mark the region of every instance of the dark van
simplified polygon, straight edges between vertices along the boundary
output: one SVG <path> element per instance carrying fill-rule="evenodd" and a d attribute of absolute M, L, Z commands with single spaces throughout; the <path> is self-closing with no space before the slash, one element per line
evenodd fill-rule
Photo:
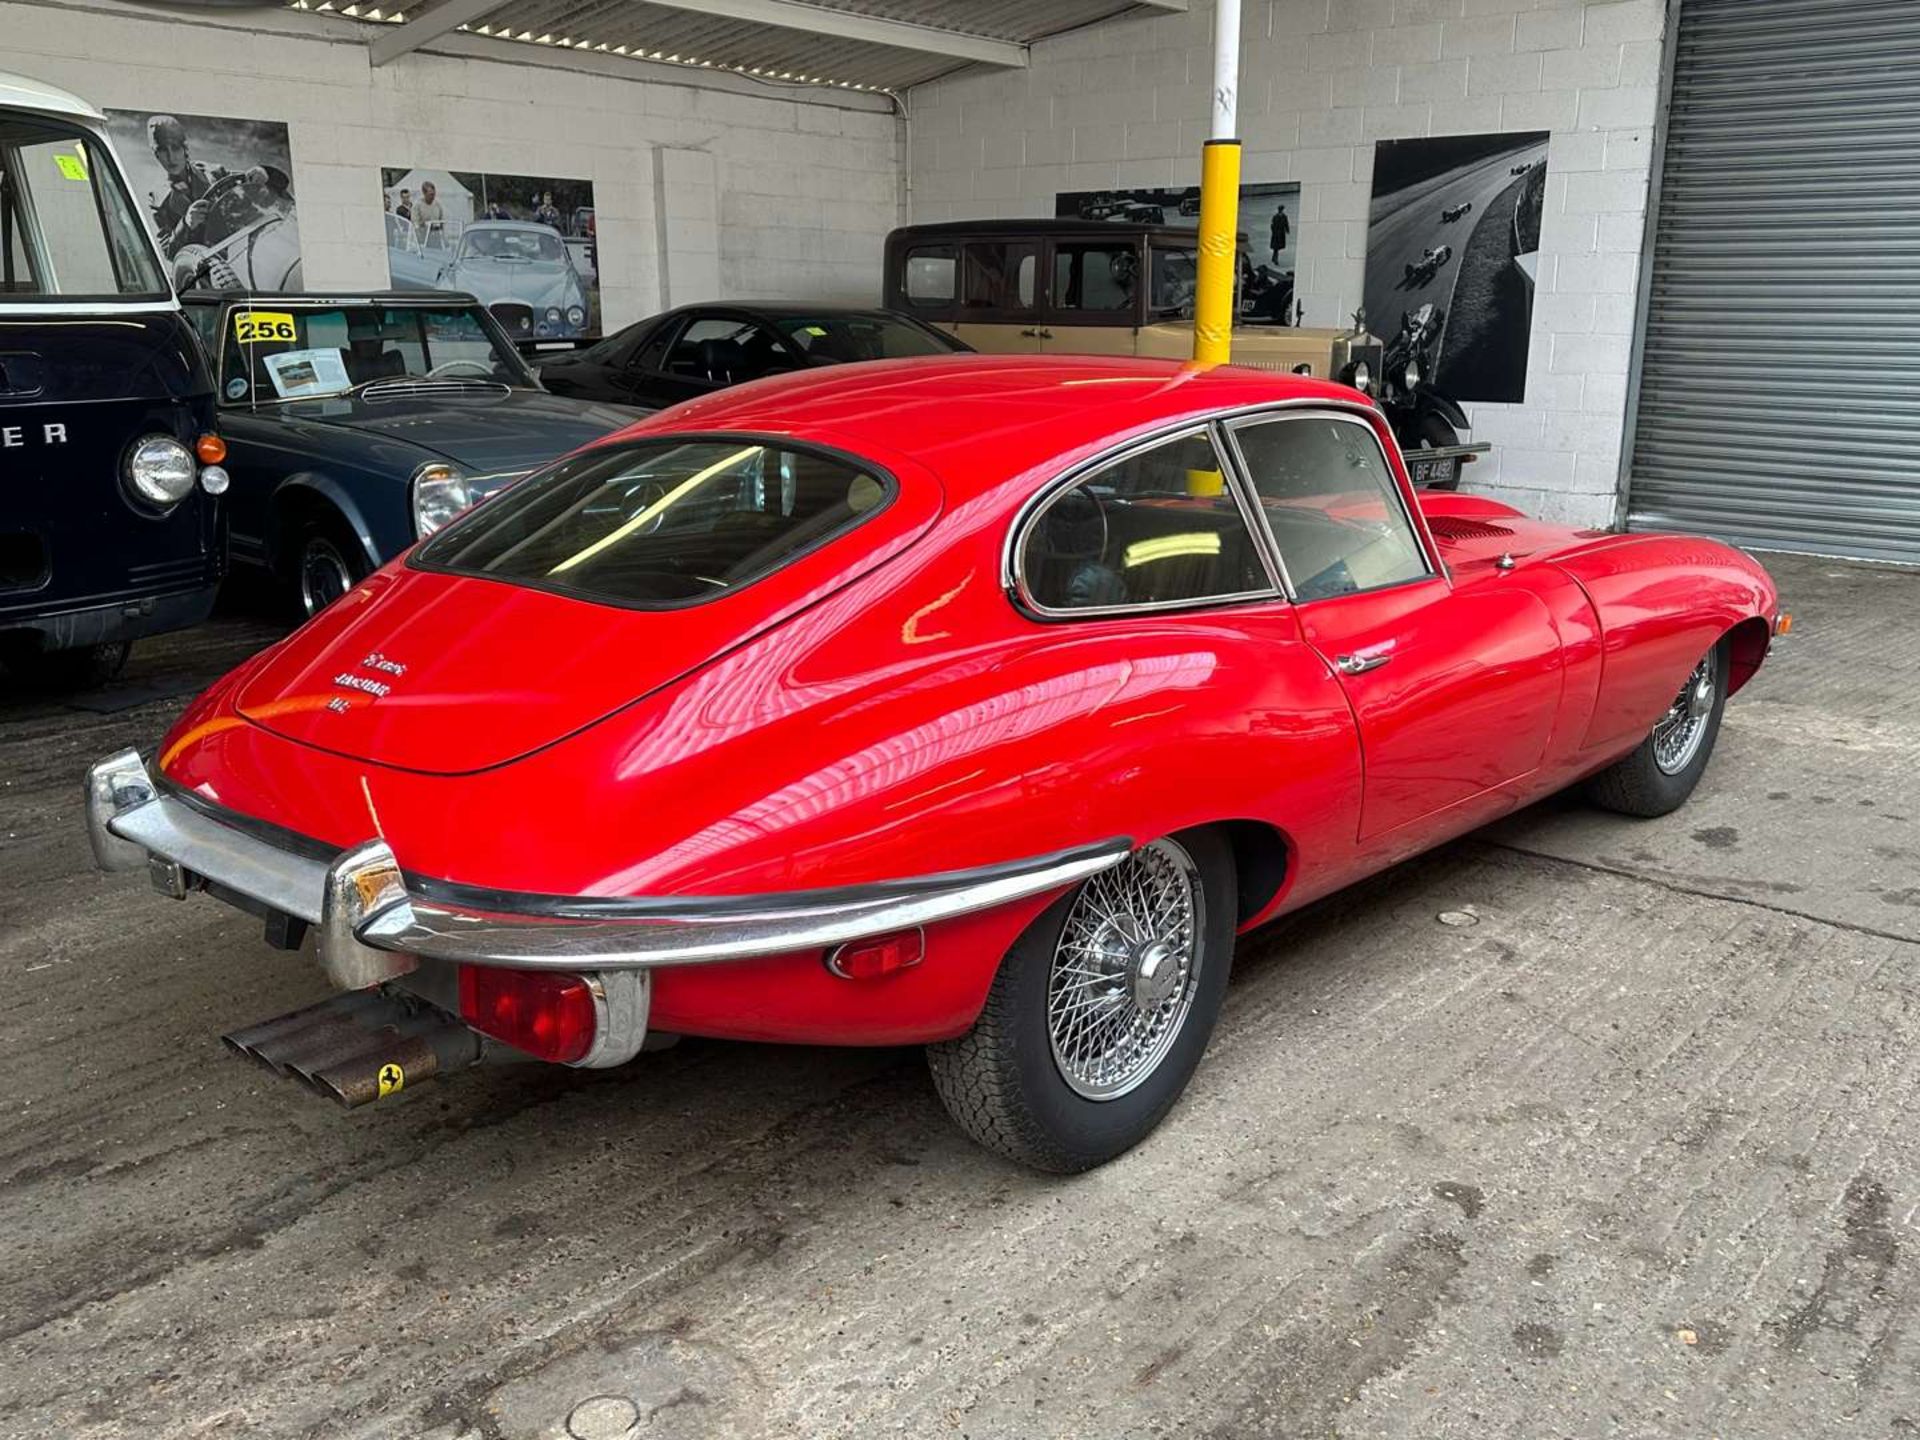
<path fill-rule="evenodd" d="M 157 251 L 106 140 L 101 112 L 75 96 L 30 79 L 0 72 L 0 659 L 11 672 L 67 683 L 92 683 L 116 673 L 137 637 L 196 624 L 208 614 L 224 567 L 222 444 L 214 433 L 211 379 Z"/>

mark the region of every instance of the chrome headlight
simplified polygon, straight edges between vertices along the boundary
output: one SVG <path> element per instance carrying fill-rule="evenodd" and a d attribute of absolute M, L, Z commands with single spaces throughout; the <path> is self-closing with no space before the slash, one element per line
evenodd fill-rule
<path fill-rule="evenodd" d="M 169 508 L 184 499 L 192 490 L 197 477 L 197 460 L 184 444 L 169 436 L 151 435 L 140 439 L 128 454 L 125 464 L 125 478 L 131 492 L 136 498 L 155 506 Z"/>
<path fill-rule="evenodd" d="M 1362 359 L 1353 366 L 1352 387 L 1364 393 L 1371 393 L 1372 385 L 1372 378 L 1370 366 Z"/>
<path fill-rule="evenodd" d="M 545 312 L 545 319 L 550 323 L 556 324 L 560 322 L 562 317 L 562 313 L 558 307 L 549 307 Z"/>
<path fill-rule="evenodd" d="M 466 476 L 455 467 L 444 462 L 428 462 L 414 472 L 411 485 L 413 518 L 417 537 L 424 539 L 455 518 L 473 503 L 473 495 Z"/>
<path fill-rule="evenodd" d="M 1417 362 L 1410 361 L 1406 364 L 1402 377 L 1404 388 L 1410 392 L 1417 390 L 1423 378 Z"/>
<path fill-rule="evenodd" d="M 566 312 L 566 320 L 569 325 L 577 327 L 583 325 L 586 319 L 586 312 L 582 307 L 575 305 L 568 308 Z"/>

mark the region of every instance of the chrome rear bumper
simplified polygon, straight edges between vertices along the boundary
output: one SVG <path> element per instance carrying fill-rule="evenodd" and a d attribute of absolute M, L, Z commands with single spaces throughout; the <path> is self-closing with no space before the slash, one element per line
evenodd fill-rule
<path fill-rule="evenodd" d="M 840 889 L 691 899 L 568 896 L 482 891 L 404 873 L 390 847 L 375 839 L 325 860 L 263 834 L 240 818 L 159 790 L 136 752 L 128 750 L 89 769 L 85 798 L 90 839 L 98 865 L 107 870 L 148 869 L 157 890 L 179 899 L 197 889 L 244 900 L 315 926 L 321 963 L 336 985 L 353 990 L 407 974 L 423 959 L 501 967 L 597 972 L 719 962 L 837 947 L 849 941 L 923 926 L 1064 887 L 1118 863 L 1133 847 L 1126 837 L 1004 864 Z"/>

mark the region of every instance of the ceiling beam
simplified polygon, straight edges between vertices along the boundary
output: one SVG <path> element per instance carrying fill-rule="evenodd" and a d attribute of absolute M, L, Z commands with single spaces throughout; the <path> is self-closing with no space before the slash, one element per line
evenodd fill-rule
<path fill-rule="evenodd" d="M 896 21 L 787 0 L 645 0 L 650 5 L 794 30 L 821 36 L 860 41 L 960 60 L 1021 69 L 1030 65 L 1027 45 L 913 23 Z M 434 11 L 423 17 L 430 22 L 439 12 Z"/>
<path fill-rule="evenodd" d="M 382 66 L 505 5 L 508 0 L 445 0 L 417 18 L 399 25 L 385 27 L 369 43 L 369 56 L 372 67 Z"/>

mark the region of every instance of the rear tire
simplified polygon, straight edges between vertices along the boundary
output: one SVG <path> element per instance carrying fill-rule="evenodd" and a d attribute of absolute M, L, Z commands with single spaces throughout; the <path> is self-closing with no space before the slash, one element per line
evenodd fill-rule
<path fill-rule="evenodd" d="M 1236 920 L 1236 876 L 1230 846 L 1218 832 L 1202 830 L 1151 843 L 1112 869 L 1083 882 L 1037 917 L 1006 954 L 974 1029 L 958 1039 L 927 1047 L 935 1087 L 957 1124 L 979 1144 L 1021 1164 L 1056 1173 L 1082 1172 L 1118 1156 L 1149 1134 L 1178 1099 L 1201 1059 L 1221 1008 L 1231 964 Z"/>
<path fill-rule="evenodd" d="M 359 541 L 342 521 L 331 515 L 313 515 L 301 521 L 288 548 L 286 565 L 290 600 L 296 619 L 307 620 L 362 581 L 371 571 Z"/>
<path fill-rule="evenodd" d="M 1682 686 L 1674 702 L 1638 749 L 1586 781 L 1585 792 L 1591 803 L 1613 812 L 1652 819 L 1676 811 L 1690 796 L 1704 772 L 1715 744 L 1725 704 L 1730 670 L 1730 643 L 1724 638 L 1709 651 Z"/>

